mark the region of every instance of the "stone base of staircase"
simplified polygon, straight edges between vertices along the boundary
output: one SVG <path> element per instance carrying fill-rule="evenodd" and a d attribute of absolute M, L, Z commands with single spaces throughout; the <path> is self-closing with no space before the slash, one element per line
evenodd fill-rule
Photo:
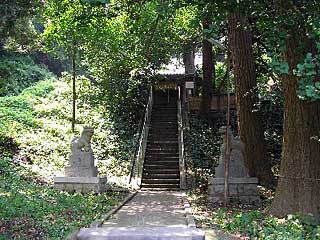
<path fill-rule="evenodd" d="M 77 236 L 77 240 L 205 240 L 205 235 L 203 231 L 199 229 L 194 228 L 190 228 L 183 226 L 164 226 L 162 227 L 123 227 L 93 228 L 85 228 L 81 229 Z"/>

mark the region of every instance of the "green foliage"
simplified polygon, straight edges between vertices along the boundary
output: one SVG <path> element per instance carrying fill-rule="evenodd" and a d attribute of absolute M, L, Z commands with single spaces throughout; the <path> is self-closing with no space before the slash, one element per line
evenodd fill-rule
<path fill-rule="evenodd" d="M 187 134 L 186 141 L 186 147 L 188 166 L 190 174 L 194 175 L 194 180 L 195 185 L 191 187 L 199 187 L 197 186 L 205 187 L 207 180 L 208 176 L 212 176 L 214 173 L 214 167 L 218 165 L 219 159 L 219 149 L 221 140 L 218 131 L 215 127 L 210 127 L 207 119 L 191 115 L 189 121 L 190 127 L 186 133 Z"/>
<path fill-rule="evenodd" d="M 319 72 L 318 70 L 320 66 L 320 55 L 315 55 L 314 57 L 311 53 L 307 53 L 303 63 L 297 65 L 297 69 L 294 70 L 295 76 L 296 74 L 299 78 L 299 87 L 297 91 L 298 97 L 304 100 L 320 100 L 320 82 L 318 78 L 319 76 Z"/>
<path fill-rule="evenodd" d="M 87 70 L 103 91 L 103 100 L 107 105 L 112 118 L 127 121 L 129 125 L 136 124 L 141 118 L 141 110 L 145 103 L 149 82 L 148 76 L 152 75 L 155 69 L 159 69 L 162 63 L 167 62 L 172 54 L 176 53 L 182 37 L 188 38 L 195 34 L 193 29 L 194 9 L 187 7 L 180 10 L 171 7 L 171 3 L 162 2 L 155 0 L 137 4 L 133 3 L 128 7 L 126 2 L 115 1 L 107 7 L 102 4 L 93 4 L 87 1 L 74 1 L 66 0 L 62 1 L 50 0 L 45 7 L 46 28 L 43 34 L 47 47 L 52 50 L 56 50 L 58 45 L 68 52 L 75 50 L 81 52 L 79 62 Z M 188 27 L 183 24 L 188 22 Z"/>
<path fill-rule="evenodd" d="M 311 216 L 288 215 L 281 218 L 275 217 L 267 213 L 264 209 L 268 206 L 273 194 L 270 190 L 260 188 L 260 194 L 267 198 L 267 203 L 257 210 L 256 207 L 245 205 L 236 205 L 232 204 L 227 208 L 222 207 L 221 205 L 211 204 L 208 201 L 208 197 L 207 192 L 202 194 L 197 191 L 192 191 L 188 192 L 188 199 L 191 203 L 192 211 L 195 217 L 196 226 L 206 227 L 205 228 L 222 230 L 235 235 L 231 236 L 227 234 L 223 236 L 223 239 L 254 239 L 258 240 L 263 239 L 274 240 L 301 240 L 299 239 L 313 240 L 320 239 L 320 227 L 319 220 Z"/>
<path fill-rule="evenodd" d="M 270 65 L 270 66 L 273 70 L 275 73 L 280 74 L 288 74 L 289 68 L 288 63 L 280 60 L 281 59 L 274 58 L 276 59 L 272 59 L 272 60 L 269 65 Z"/>
<path fill-rule="evenodd" d="M 51 73 L 43 66 L 36 65 L 30 57 L 26 56 L 17 56 L 13 55 L 9 56 L 4 55 L 0 57 L 0 96 L 5 96 L 16 95 L 22 92 L 26 88 L 32 85 L 40 80 L 52 78 L 55 76 Z"/>
<path fill-rule="evenodd" d="M 277 239 L 281 240 L 288 239 L 320 239 L 320 227 L 312 218 L 289 215 L 284 218 L 278 218 L 264 215 L 258 210 L 244 211 L 234 210 L 231 212 L 220 207 L 213 215 L 212 220 L 212 224 L 214 224 L 220 228 L 233 233 L 240 233 L 253 239 Z"/>
<path fill-rule="evenodd" d="M 18 0 L 16 1 L 5 1 L 1 2 L 0 9 L 1 14 L 0 17 L 0 43 L 3 43 L 4 39 L 8 37 L 9 36 L 17 36 L 16 27 L 17 22 L 20 22 L 21 25 L 23 21 L 28 24 L 28 21 L 26 21 L 26 17 L 27 18 L 35 14 L 35 13 L 39 7 L 41 2 L 37 0 Z M 0 48 L 1 50 L 1 45 Z"/>
<path fill-rule="evenodd" d="M 67 160 L 70 152 L 69 147 L 69 143 L 74 136 L 71 131 L 70 127 L 71 105 L 72 100 L 71 87 L 71 75 L 64 75 L 62 79 L 41 81 L 34 86 L 24 90 L 20 96 L 0 97 L 0 145 L 4 145 L 7 139 L 13 139 L 19 147 L 19 159 L 27 160 L 25 167 L 31 169 L 38 174 L 44 177 L 47 181 L 51 181 L 54 175 L 63 171 L 63 167 Z M 119 119 L 112 120 L 104 100 L 102 91 L 90 82 L 87 78 L 82 77 L 77 79 L 78 83 L 77 87 L 78 97 L 77 104 L 78 110 L 77 121 L 78 125 L 76 135 L 79 135 L 82 125 L 89 125 L 95 127 L 95 134 L 93 140 L 93 147 L 95 156 L 98 161 L 98 165 L 100 173 L 110 176 L 119 176 L 119 180 L 122 184 L 126 184 L 124 177 L 128 174 L 130 162 L 136 141 L 134 136 L 135 130 L 135 125 L 130 126 Z"/>
<path fill-rule="evenodd" d="M 190 141 L 188 144 L 190 148 L 190 156 L 193 160 L 194 168 L 208 168 L 210 172 L 213 170 L 214 166 L 216 166 L 219 160 L 219 149 L 220 137 L 217 130 L 211 127 L 209 127 L 208 122 L 204 119 L 198 118 L 194 116 L 190 118 L 190 130 L 188 134 L 188 140 Z"/>
<path fill-rule="evenodd" d="M 123 195 L 118 193 L 112 193 L 92 194 L 94 193 L 82 194 L 76 193 L 72 194 L 55 190 L 40 181 L 35 174 L 28 171 L 23 167 L 14 164 L 10 158 L 1 155 L 0 160 L 0 197 L 0 222 L 1 226 L 0 233 L 0 239 L 64 239 L 73 231 L 83 226 L 87 226 L 95 220 L 100 218 L 122 199 Z"/>

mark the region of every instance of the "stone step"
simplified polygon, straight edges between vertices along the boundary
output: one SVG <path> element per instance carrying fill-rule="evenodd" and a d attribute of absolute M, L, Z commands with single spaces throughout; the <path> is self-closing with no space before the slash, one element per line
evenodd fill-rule
<path fill-rule="evenodd" d="M 178 174 L 180 173 L 179 168 L 167 169 L 154 169 L 150 168 L 152 169 L 145 169 L 143 170 L 151 174 Z"/>
<path fill-rule="evenodd" d="M 178 184 L 174 183 L 176 184 L 152 184 L 142 183 L 141 186 L 141 188 L 146 189 L 178 189 L 176 190 L 180 189 L 180 183 Z"/>
<path fill-rule="evenodd" d="M 145 158 L 145 162 L 152 162 L 154 161 L 155 163 L 162 162 L 178 162 L 179 160 L 179 156 L 170 156 L 160 157 L 156 155 L 152 156 L 148 156 Z"/>
<path fill-rule="evenodd" d="M 158 154 L 148 154 L 148 151 L 145 156 L 145 159 L 148 160 L 177 160 L 177 162 L 179 158 L 179 154 L 177 153 L 160 154 L 156 153 Z"/>
<path fill-rule="evenodd" d="M 173 131 L 162 131 L 158 129 L 150 129 L 149 132 L 149 136 L 173 136 L 171 137 L 176 136 L 177 138 L 178 134 L 178 129 L 176 129 Z M 164 139 L 166 139 L 165 137 Z"/>
<path fill-rule="evenodd" d="M 176 108 L 172 107 L 153 107 L 152 112 L 157 113 L 177 113 L 177 108 L 175 107 Z"/>
<path fill-rule="evenodd" d="M 177 135 L 176 137 L 165 137 L 167 136 L 160 137 L 162 136 L 155 137 L 157 136 L 151 137 L 151 135 L 148 139 L 149 143 L 152 142 L 158 141 L 163 139 L 164 138 L 170 141 L 177 141 L 176 146 L 160 147 L 160 148 L 164 149 L 168 149 L 173 148 L 178 149 L 178 139 Z M 158 144 L 152 144 L 148 146 L 152 147 L 157 147 L 159 148 Z"/>
<path fill-rule="evenodd" d="M 146 166 L 152 165 L 156 165 L 163 166 L 163 167 L 165 170 L 167 166 L 176 166 L 176 168 L 179 168 L 179 162 L 177 161 L 169 161 L 171 160 L 167 161 L 159 160 L 158 161 L 152 160 L 146 160 L 145 163 L 146 168 L 145 166 L 146 169 L 148 167 Z"/>
<path fill-rule="evenodd" d="M 170 132 L 163 131 L 157 130 L 159 131 L 152 130 L 154 131 L 149 131 L 148 139 L 150 136 L 150 138 L 154 137 L 158 137 L 162 138 L 157 140 L 159 141 L 164 141 L 162 140 L 171 141 L 175 141 L 178 137 L 178 132 L 177 130 Z M 168 138 L 170 139 L 167 139 Z"/>
<path fill-rule="evenodd" d="M 163 146 L 160 146 L 156 144 L 148 144 L 147 147 L 146 151 L 147 153 L 149 149 L 160 149 L 164 150 L 161 152 L 165 152 L 167 150 L 174 150 L 172 149 L 177 150 L 174 152 L 178 153 L 179 152 L 178 143 L 175 145 L 167 146 L 161 145 Z M 167 152 L 171 152 L 173 151 L 169 151 Z"/>
<path fill-rule="evenodd" d="M 177 107 L 173 108 L 175 107 L 156 107 L 158 106 L 154 107 L 154 105 L 152 111 L 154 113 L 177 113 Z"/>
<path fill-rule="evenodd" d="M 149 153 L 153 154 L 170 153 L 177 153 L 178 155 L 178 148 L 155 148 L 155 146 L 149 146 L 151 147 L 146 150 L 148 154 Z"/>
<path fill-rule="evenodd" d="M 178 120 L 177 116 L 175 115 L 177 114 L 172 115 L 166 114 L 154 114 L 151 118 L 150 122 L 151 120 L 151 122 L 156 121 L 163 121 L 167 122 L 165 121 L 177 122 Z"/>
<path fill-rule="evenodd" d="M 205 238 L 204 232 L 202 230 L 194 228 L 189 228 L 185 226 L 160 226 L 150 227 L 145 226 L 141 227 L 109 227 L 105 228 L 101 227 L 97 228 L 81 228 L 79 232 L 76 237 L 79 240 L 88 240 L 90 239 L 101 240 L 150 240 L 154 239 L 159 240 L 204 240 Z"/>
<path fill-rule="evenodd" d="M 175 127 L 171 126 L 152 126 L 151 124 L 151 129 L 153 129 L 149 132 L 157 134 L 158 133 L 163 133 L 178 134 L 178 126 Z"/>
<path fill-rule="evenodd" d="M 145 179 L 145 177 L 142 181 L 142 183 L 149 184 L 178 184 L 180 183 L 180 179 Z"/>
<path fill-rule="evenodd" d="M 161 120 L 176 121 L 178 120 L 178 116 L 175 114 L 162 114 L 164 115 L 157 113 L 153 113 L 155 114 L 151 116 L 151 121 L 156 120 Z"/>
<path fill-rule="evenodd" d="M 178 125 L 178 121 L 173 119 L 162 119 L 158 120 L 160 119 L 154 119 L 156 120 L 151 120 L 151 125 L 158 124 L 174 124 Z"/>
<path fill-rule="evenodd" d="M 165 134 L 173 135 L 177 135 L 178 133 L 178 127 L 169 127 L 171 126 L 163 127 L 159 127 L 151 126 L 151 130 L 148 132 L 152 135 L 156 135 L 160 134 L 167 135 Z M 164 138 L 162 139 L 160 140 L 167 140 Z"/>
<path fill-rule="evenodd" d="M 177 134 L 178 132 L 178 125 L 174 126 L 170 125 L 159 125 L 151 124 L 150 127 L 151 127 L 149 131 L 149 132 L 154 133 L 169 133 L 169 134 L 173 133 Z"/>
<path fill-rule="evenodd" d="M 160 174 L 152 172 L 144 172 L 143 177 L 145 179 L 180 179 L 180 175 L 178 172 L 177 174 L 173 173 L 174 174 L 170 173 L 171 174 L 167 173 L 162 173 Z"/>
<path fill-rule="evenodd" d="M 179 155 L 177 151 L 173 152 L 161 151 L 155 152 L 151 152 L 147 150 L 145 157 L 145 159 L 155 159 L 153 160 L 160 159 L 169 160 L 174 159 L 178 159 L 179 157 Z"/>
<path fill-rule="evenodd" d="M 177 132 L 178 128 L 178 124 L 176 122 L 175 125 L 171 124 L 167 124 L 159 123 L 161 124 L 157 123 L 158 124 L 151 123 L 151 127 L 152 131 L 156 130 L 157 132 L 157 130 L 172 132 L 172 131 Z"/>
<path fill-rule="evenodd" d="M 165 163 L 161 162 L 157 163 L 151 162 L 149 162 L 144 164 L 144 170 L 148 171 L 154 169 L 173 169 L 177 170 L 178 169 L 179 171 L 179 163 L 163 162 Z"/>
<path fill-rule="evenodd" d="M 178 142 L 176 139 L 176 141 L 170 140 L 158 140 L 156 141 L 148 142 L 149 145 L 150 143 L 155 144 L 161 146 L 171 146 L 169 145 L 173 146 L 179 143 Z"/>
<path fill-rule="evenodd" d="M 149 131 L 149 133 L 148 138 L 152 138 L 156 137 L 161 138 L 157 140 L 160 141 L 161 141 L 165 139 L 167 141 L 173 141 L 177 139 L 178 137 L 178 131 L 169 132 L 159 131 Z M 168 138 L 170 139 L 167 139 Z"/>
<path fill-rule="evenodd" d="M 147 149 L 152 150 L 174 150 L 178 151 L 179 149 L 179 148 L 178 144 L 175 145 L 161 146 L 157 144 L 149 144 L 148 146 L 147 144 Z"/>
<path fill-rule="evenodd" d="M 177 121 L 177 113 L 175 112 L 168 113 L 162 112 L 153 112 L 151 117 L 151 121 L 156 120 L 169 120 L 169 119 L 173 121 Z"/>
<path fill-rule="evenodd" d="M 178 148 L 178 142 L 174 143 L 176 144 L 164 145 L 162 144 L 160 145 L 156 143 L 150 142 L 148 142 L 147 144 L 147 148 L 146 152 L 149 148 L 154 148 L 169 149 Z"/>
<path fill-rule="evenodd" d="M 160 104 L 155 103 L 153 106 L 153 109 L 177 109 L 177 104 L 175 103 L 170 104 L 166 103 L 158 103 Z"/>
<path fill-rule="evenodd" d="M 178 151 L 172 152 L 168 152 L 164 151 L 160 152 L 150 152 L 147 150 L 146 152 L 145 159 L 179 159 L 179 155 Z"/>
<path fill-rule="evenodd" d="M 179 161 L 179 156 L 178 154 L 170 155 L 164 155 L 160 156 L 156 154 L 157 155 L 146 155 L 145 157 L 145 161 L 162 161 L 160 160 L 169 161 Z"/>
<path fill-rule="evenodd" d="M 147 156 L 149 157 L 145 159 L 145 164 L 159 164 L 157 165 L 162 164 L 178 164 L 179 162 L 179 161 L 178 157 L 166 158 L 159 158 Z"/>

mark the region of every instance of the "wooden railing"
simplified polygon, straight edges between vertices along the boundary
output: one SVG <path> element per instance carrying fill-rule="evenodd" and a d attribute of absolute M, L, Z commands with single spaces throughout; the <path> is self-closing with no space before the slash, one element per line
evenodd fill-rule
<path fill-rule="evenodd" d="M 178 132 L 179 152 L 179 160 L 180 178 L 180 189 L 186 189 L 186 167 L 184 149 L 184 125 L 182 109 L 182 104 L 180 99 L 178 99 L 177 106 L 178 104 L 178 109 L 177 113 L 178 119 Z"/>
<path fill-rule="evenodd" d="M 143 122 L 140 134 L 139 139 L 138 145 L 135 152 L 134 157 L 132 164 L 129 180 L 129 184 L 134 188 L 140 188 L 141 184 L 145 154 L 147 145 L 147 141 L 150 125 L 151 116 L 153 104 L 153 90 L 151 86 L 149 93 L 149 96 L 147 105 L 145 109 L 144 121 Z"/>

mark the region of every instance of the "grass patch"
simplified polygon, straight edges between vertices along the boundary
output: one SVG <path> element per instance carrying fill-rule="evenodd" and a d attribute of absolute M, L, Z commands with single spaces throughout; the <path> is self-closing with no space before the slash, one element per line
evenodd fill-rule
<path fill-rule="evenodd" d="M 66 74 L 58 80 L 54 78 L 38 81 L 33 86 L 21 89 L 18 95 L 0 97 L 0 239 L 65 239 L 67 235 L 77 228 L 86 226 L 107 212 L 127 195 L 123 193 L 82 194 L 76 193 L 72 194 L 53 189 L 53 177 L 62 174 L 70 153 L 70 142 L 75 136 L 79 136 L 83 126 L 88 125 L 94 127 L 95 131 L 92 141 L 92 146 L 100 175 L 105 175 L 116 183 L 123 186 L 127 183 L 130 161 L 136 140 L 132 129 L 128 132 L 126 126 L 119 121 L 115 123 L 110 119 L 108 109 L 106 109 L 100 89 L 90 82 L 87 78 L 81 77 L 77 79 L 77 126 L 75 134 L 71 132 L 72 98 L 71 75 Z"/>
<path fill-rule="evenodd" d="M 310 218 L 293 215 L 290 215 L 283 218 L 278 218 L 267 214 L 262 210 L 266 207 L 265 203 L 262 208 L 255 209 L 249 206 L 241 205 L 234 205 L 228 208 L 225 208 L 216 204 L 210 204 L 207 199 L 207 195 L 203 194 L 198 191 L 188 192 L 188 198 L 191 204 L 193 213 L 198 227 L 222 230 L 235 235 L 242 239 L 258 239 L 281 240 L 295 240 L 308 239 L 313 240 L 320 239 L 320 225 Z M 269 195 L 268 191 L 265 192 Z"/>
<path fill-rule="evenodd" d="M 10 54 L 0 56 L 0 96 L 6 96 L 17 95 L 21 93 L 25 88 L 29 87 L 37 82 L 42 80 L 47 79 L 54 77 L 54 76 L 44 65 L 40 66 L 34 63 L 34 61 L 28 56 Z"/>
<path fill-rule="evenodd" d="M 81 227 L 88 226 L 90 223 L 99 218 L 122 200 L 125 194 L 121 193 L 105 193 L 97 194 L 91 193 L 87 194 L 71 193 L 62 192 L 54 189 L 40 180 L 42 179 L 31 173 L 22 166 L 13 163 L 11 158 L 1 156 L 0 163 L 1 172 L 0 177 L 0 239 L 65 239 L 68 234 Z"/>
<path fill-rule="evenodd" d="M 126 184 L 126 177 L 129 172 L 129 166 L 136 141 L 136 138 L 132 132 L 128 131 L 125 125 L 120 122 L 114 122 L 110 120 L 108 111 L 105 107 L 103 100 L 97 101 L 100 96 L 100 90 L 87 79 L 83 77 L 78 78 L 77 91 L 78 95 L 77 104 L 77 126 L 75 135 L 71 132 L 72 100 L 72 94 L 71 79 L 69 75 L 64 75 L 60 80 L 52 79 L 39 82 L 35 85 L 24 90 L 17 96 L 10 96 L 0 97 L 0 145 L 5 146 L 10 139 L 15 142 L 17 159 L 28 163 L 27 167 L 37 174 L 42 176 L 47 182 L 51 182 L 54 176 L 62 174 L 63 168 L 66 163 L 70 153 L 70 142 L 75 136 L 79 136 L 83 126 L 88 125 L 94 127 L 95 131 L 92 141 L 92 146 L 100 173 L 114 179 L 121 184 Z"/>

